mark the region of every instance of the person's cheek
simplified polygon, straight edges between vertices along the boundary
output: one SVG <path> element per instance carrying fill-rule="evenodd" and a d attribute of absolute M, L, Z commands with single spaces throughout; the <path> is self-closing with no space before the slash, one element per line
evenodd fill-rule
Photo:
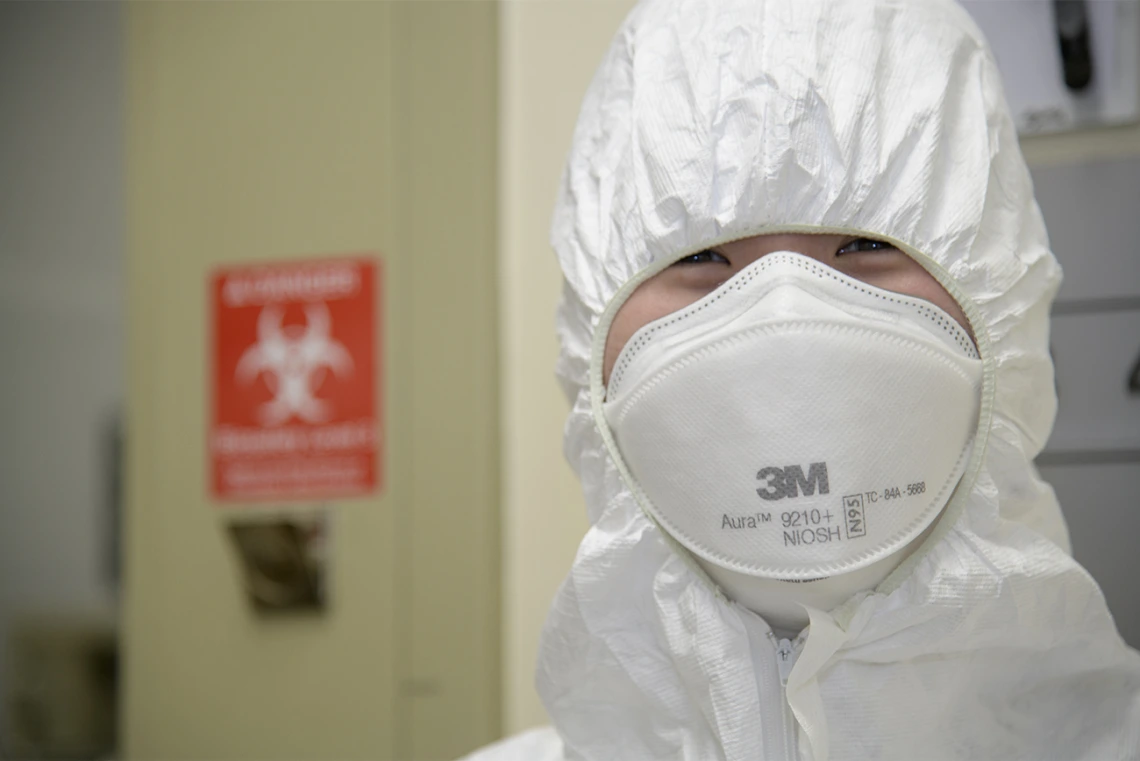
<path fill-rule="evenodd" d="M 610 326 L 606 340 L 603 361 L 603 384 L 608 384 L 610 373 L 617 359 L 625 345 L 642 326 L 652 321 L 656 312 L 654 308 L 655 300 L 652 290 L 637 289 L 618 310 Z"/>
<path fill-rule="evenodd" d="M 670 277 L 670 270 L 666 270 L 660 274 L 648 280 L 636 289 L 621 306 L 615 314 L 607 336 L 603 360 L 603 383 L 608 383 L 610 372 L 625 345 L 641 327 L 679 308 L 674 302 L 684 302 L 676 296 L 679 290 Z"/>
<path fill-rule="evenodd" d="M 940 308 L 952 317 L 973 336 L 972 331 L 964 312 L 948 291 L 928 272 L 922 269 L 920 273 L 911 273 L 902 287 L 893 290 L 922 298 Z"/>
<path fill-rule="evenodd" d="M 627 335 L 619 319 L 620 312 L 612 324 L 606 340 L 603 361 L 603 385 L 608 384 L 612 369 L 621 350 L 632 334 Z"/>

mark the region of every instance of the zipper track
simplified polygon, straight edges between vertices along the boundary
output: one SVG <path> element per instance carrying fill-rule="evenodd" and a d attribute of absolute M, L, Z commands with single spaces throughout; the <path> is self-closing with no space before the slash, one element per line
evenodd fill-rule
<path fill-rule="evenodd" d="M 781 689 L 782 704 L 781 709 L 784 717 L 783 728 L 783 740 L 784 754 L 787 761 L 798 761 L 797 733 L 793 714 L 787 700 L 786 684 L 782 684 Z"/>
<path fill-rule="evenodd" d="M 774 647 L 774 652 L 780 684 L 780 697 L 781 703 L 783 756 L 789 761 L 799 761 L 798 742 L 798 726 L 787 696 L 787 682 L 801 652 L 804 637 L 803 632 L 793 640 L 779 638 L 769 629 L 768 636 Z"/>

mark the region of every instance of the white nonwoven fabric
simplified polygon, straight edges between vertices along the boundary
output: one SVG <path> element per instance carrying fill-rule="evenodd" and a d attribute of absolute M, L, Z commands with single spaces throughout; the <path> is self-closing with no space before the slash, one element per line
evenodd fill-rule
<path fill-rule="evenodd" d="M 548 616 L 539 657 L 536 684 L 554 726 L 474 755 L 480 761 L 693 759 L 846 761 L 860 759 L 1140 759 L 1140 657 L 1121 641 L 1096 583 L 1070 556 L 1060 507 L 1031 464 L 1053 426 L 1055 395 L 1047 343 L 1049 306 L 1060 280 L 991 55 L 967 13 L 948 0 L 652 0 L 637 6 L 618 33 L 586 96 L 563 179 L 551 236 L 567 281 L 557 321 L 562 350 L 557 372 L 574 405 L 565 430 L 565 452 L 581 479 L 592 525 Z M 975 454 L 958 490 L 922 546 L 876 589 L 830 611 L 812 610 L 810 627 L 793 642 L 778 641 L 764 621 L 722 594 L 642 511 L 608 455 L 597 413 L 600 372 L 595 331 L 609 304 L 639 273 L 723 241 L 776 231 L 856 232 L 894 241 L 940 278 L 970 318 L 984 368 Z"/>

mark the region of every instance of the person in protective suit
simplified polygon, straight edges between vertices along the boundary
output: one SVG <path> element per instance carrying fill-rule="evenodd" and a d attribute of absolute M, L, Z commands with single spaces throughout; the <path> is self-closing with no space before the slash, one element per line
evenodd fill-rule
<path fill-rule="evenodd" d="M 536 684 L 553 723 L 471 755 L 477 761 L 591 760 L 1120 759 L 1140 759 L 1140 657 L 1122 642 L 1096 583 L 1070 556 L 1067 533 L 1054 493 L 1032 466 L 1052 427 L 1056 402 L 1047 338 L 1049 307 L 1060 280 L 992 57 L 968 14 L 949 0 L 647 0 L 623 24 L 586 96 L 563 178 L 551 236 L 565 275 L 558 374 L 573 404 L 565 434 L 565 452 L 582 481 L 592 525 L 550 611 L 540 648 Z"/>

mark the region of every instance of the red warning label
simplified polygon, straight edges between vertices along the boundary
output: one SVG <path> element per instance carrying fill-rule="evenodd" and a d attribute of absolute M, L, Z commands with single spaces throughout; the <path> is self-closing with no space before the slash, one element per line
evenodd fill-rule
<path fill-rule="evenodd" d="M 381 286 L 378 262 L 356 258 L 297 262 L 219 269 L 211 276 L 213 393 L 212 418 L 208 437 L 211 494 L 220 501 L 341 497 L 367 494 L 382 485 L 381 411 L 378 404 L 380 371 L 376 303 Z"/>

